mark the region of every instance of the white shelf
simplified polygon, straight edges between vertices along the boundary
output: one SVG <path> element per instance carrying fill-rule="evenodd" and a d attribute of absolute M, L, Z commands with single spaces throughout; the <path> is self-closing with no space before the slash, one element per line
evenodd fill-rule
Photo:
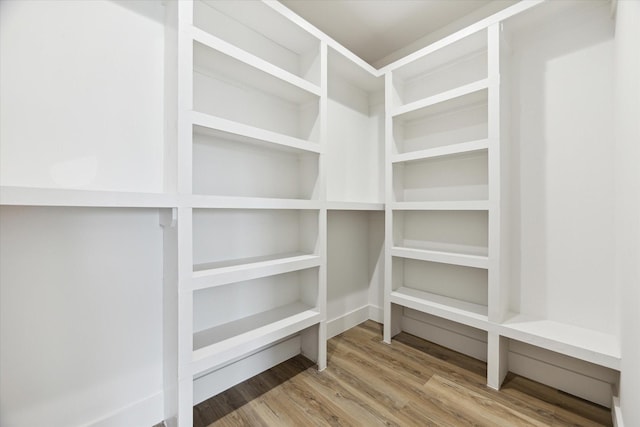
<path fill-rule="evenodd" d="M 486 269 L 488 269 L 488 257 L 484 256 L 452 252 L 448 251 L 425 249 L 418 249 L 395 246 L 391 248 L 391 256 L 433 262 Z M 439 246 L 434 244 L 435 247 Z"/>
<path fill-rule="evenodd" d="M 242 50 L 235 46 L 196 27 L 191 27 L 191 34 L 195 41 L 217 51 L 225 55 L 262 73 L 252 73 L 247 70 L 237 69 L 227 69 L 225 73 L 227 75 L 233 76 L 234 71 L 242 75 L 241 80 L 244 82 L 251 82 L 256 87 L 260 87 L 267 91 L 271 90 L 267 85 L 274 83 L 268 79 L 265 80 L 265 74 L 279 80 L 289 86 L 294 86 L 302 90 L 318 97 L 321 95 L 321 89 L 317 86 L 306 80 L 274 65 L 252 54 Z M 291 99 L 305 99 L 298 94 L 291 97 Z M 220 65 L 224 64 L 229 68 L 232 64 L 221 61 Z M 274 93 L 287 93 L 280 88 Z"/>
<path fill-rule="evenodd" d="M 500 327 L 500 334 L 510 338 L 599 365 L 616 370 L 620 370 L 621 353 L 619 340 L 616 336 L 579 327 L 555 321 L 519 314 L 511 313 L 506 320 Z"/>
<path fill-rule="evenodd" d="M 232 209 L 281 209 L 304 210 L 316 210 L 321 209 L 322 203 L 317 200 L 281 199 L 271 198 L 241 197 L 214 196 L 200 195 L 184 195 L 179 197 L 181 205 L 197 208 Z"/>
<path fill-rule="evenodd" d="M 168 208 L 177 206 L 177 199 L 175 195 L 158 193 L 145 193 L 64 189 L 22 187 L 8 186 L 1 186 L 0 191 L 0 205 L 29 206 L 61 206 L 84 207 L 117 207 Z"/>
<path fill-rule="evenodd" d="M 268 94 L 279 99 L 288 101 L 294 104 L 301 105 L 320 99 L 318 93 L 307 90 L 261 70 L 246 62 L 236 58 L 209 46 L 201 44 L 195 39 L 194 48 L 194 72 L 217 79 L 221 79 L 245 87 L 249 87 L 263 93 Z"/>
<path fill-rule="evenodd" d="M 439 157 L 456 155 L 461 154 L 484 150 L 488 149 L 489 142 L 487 138 L 480 140 L 454 144 L 438 147 L 393 155 L 391 159 L 392 163 L 398 163 L 416 161 Z"/>
<path fill-rule="evenodd" d="M 238 320 L 195 333 L 193 338 L 194 348 L 190 374 L 195 375 L 219 368 L 236 360 L 241 357 L 266 345 L 277 341 L 316 324 L 321 321 L 321 314 L 317 310 L 302 303 L 297 302 Z"/>
<path fill-rule="evenodd" d="M 279 146 L 285 149 L 290 149 L 293 151 L 315 153 L 321 153 L 322 150 L 319 144 L 290 136 L 267 130 L 225 119 L 200 112 L 193 111 L 190 112 L 193 125 L 203 128 L 201 132 L 207 134 L 221 132 L 236 135 L 240 141 L 249 143 L 254 142 L 262 142 Z"/>
<path fill-rule="evenodd" d="M 390 205 L 391 210 L 489 210 L 489 202 L 485 200 L 473 200 L 471 201 L 440 201 L 418 202 L 395 202 Z"/>
<path fill-rule="evenodd" d="M 390 293 L 391 303 L 396 304 L 429 314 L 480 329 L 484 330 L 488 330 L 488 311 L 486 306 L 472 303 L 405 287 L 402 287 Z"/>
<path fill-rule="evenodd" d="M 364 202 L 351 202 L 333 201 L 329 201 L 325 203 L 328 210 L 354 210 L 377 211 L 384 211 L 384 203 Z"/>
<path fill-rule="evenodd" d="M 488 89 L 492 79 L 484 79 L 449 90 L 396 108 L 391 115 L 394 118 L 402 116 L 403 119 L 408 120 L 424 115 L 424 110 L 442 103 L 450 101 Z"/>
<path fill-rule="evenodd" d="M 299 254 L 282 254 L 229 261 L 194 265 L 194 272 L 192 278 L 192 290 L 199 290 L 241 281 L 245 281 L 314 267 L 318 267 L 321 263 L 321 259 L 318 255 L 297 253 Z"/>

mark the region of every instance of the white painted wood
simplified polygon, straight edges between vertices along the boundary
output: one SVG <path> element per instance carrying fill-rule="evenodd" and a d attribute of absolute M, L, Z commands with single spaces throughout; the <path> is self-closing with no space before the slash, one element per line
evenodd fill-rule
<path fill-rule="evenodd" d="M 577 373 L 570 368 L 561 367 L 551 364 L 514 352 L 509 352 L 509 368 L 514 374 L 525 376 L 531 379 L 542 383 L 603 406 L 608 407 L 611 403 L 611 384 L 606 381 L 602 381 L 589 376 Z"/>
<path fill-rule="evenodd" d="M 256 352 L 233 363 L 214 371 L 210 372 L 198 377 L 193 380 L 193 404 L 196 405 L 207 399 L 232 387 L 245 380 L 250 378 L 299 354 L 301 344 L 299 334 Z"/>
<path fill-rule="evenodd" d="M 420 59 L 394 70 L 394 89 L 397 96 L 397 107 L 401 108 L 408 105 L 469 84 L 485 79 L 487 75 L 487 44 L 486 31 L 480 31 L 474 34 Z"/>
<path fill-rule="evenodd" d="M 410 120 L 423 114 L 421 110 L 427 109 L 432 106 L 449 101 L 484 90 L 486 90 L 490 83 L 490 79 L 483 79 L 478 81 L 440 93 L 397 107 L 391 113 L 393 117 L 403 116 L 404 120 Z"/>
<path fill-rule="evenodd" d="M 238 137 L 234 134 L 210 130 L 196 126 L 193 135 L 193 193 L 226 196 L 291 199 L 317 199 L 319 195 L 319 183 L 318 154 L 304 150 L 299 150 L 277 144 L 271 145 L 260 140 Z"/>
<path fill-rule="evenodd" d="M 384 203 L 351 202 L 329 201 L 325 203 L 328 210 L 366 211 L 384 211 Z"/>
<path fill-rule="evenodd" d="M 457 253 L 433 250 L 417 249 L 397 247 L 393 247 L 390 254 L 395 257 L 426 261 L 471 267 L 487 269 L 488 267 L 488 261 L 487 257 Z"/>
<path fill-rule="evenodd" d="M 624 421 L 622 409 L 620 404 L 620 400 L 618 396 L 614 395 L 612 398 L 611 408 L 613 427 L 624 427 Z"/>
<path fill-rule="evenodd" d="M 592 363 L 619 370 L 620 366 L 620 344 L 618 338 L 612 334 L 607 334 L 576 326 L 551 320 L 518 314 L 512 314 L 500 327 L 500 332 L 504 336 L 584 360 Z"/>
<path fill-rule="evenodd" d="M 320 79 L 319 40 L 300 26 L 300 24 L 265 2 L 255 1 L 238 3 L 234 1 L 224 0 L 214 1 L 194 1 L 194 25 L 202 30 L 222 39 L 237 48 L 244 50 L 281 69 L 319 85 Z"/>
<path fill-rule="evenodd" d="M 487 352 L 487 386 L 495 390 L 500 390 L 503 382 L 508 372 L 508 350 L 509 340 L 494 331 L 488 331 Z"/>
<path fill-rule="evenodd" d="M 489 209 L 489 204 L 487 201 L 479 200 L 473 200 L 469 201 L 465 200 L 466 201 L 450 201 L 404 202 L 399 202 L 391 203 L 390 206 L 392 210 L 447 210 L 451 211 L 460 210 L 479 210 L 481 211 Z"/>
<path fill-rule="evenodd" d="M 439 157 L 449 156 L 485 150 L 488 148 L 488 140 L 480 140 L 454 144 L 440 147 L 409 152 L 392 156 L 392 163 L 398 163 L 423 160 Z"/>
<path fill-rule="evenodd" d="M 513 16 L 515 16 L 543 3 L 548 0 L 523 0 L 514 5 L 448 36 L 398 60 L 378 70 L 379 73 L 386 73 L 404 66 L 422 57 L 430 54 L 462 39 L 486 28 L 495 23 L 503 21 Z"/>
<path fill-rule="evenodd" d="M 401 202 L 439 201 L 458 200 L 488 200 L 488 151 L 478 151 L 456 156 L 439 157 L 403 163 L 393 164 L 394 200 Z"/>
<path fill-rule="evenodd" d="M 469 356 L 478 360 L 487 361 L 487 332 L 485 331 L 450 321 L 446 319 L 410 309 L 405 309 L 401 322 L 403 331 Z"/>
<path fill-rule="evenodd" d="M 215 133 L 215 131 L 236 135 L 238 139 L 248 141 L 259 140 L 266 145 L 273 144 L 282 146 L 282 149 L 290 148 L 296 151 L 314 153 L 321 153 L 322 151 L 319 145 L 304 140 L 273 132 L 214 116 L 209 115 L 193 111 L 190 114 L 193 125 L 203 128 L 210 129 Z"/>
<path fill-rule="evenodd" d="M 222 262 L 202 264 L 195 265 L 193 274 L 192 287 L 193 291 L 227 284 L 295 271 L 319 266 L 321 262 L 321 258 L 316 255 L 302 254 L 298 254 L 287 257 L 273 256 L 258 257 L 246 259 L 234 260 L 232 266 L 227 262 Z"/>
<path fill-rule="evenodd" d="M 195 208 L 241 209 L 251 209 L 270 210 L 274 209 L 291 210 L 316 210 L 320 209 L 322 205 L 321 201 L 315 200 L 280 199 L 274 198 L 242 197 L 220 196 L 191 195 L 177 197 L 181 204 L 191 206 Z"/>
<path fill-rule="evenodd" d="M 177 206 L 177 199 L 174 195 L 163 193 L 143 193 L 65 189 L 21 187 L 3 186 L 0 189 L 0 205 L 25 206 L 58 206 L 95 207 L 125 207 L 158 208 L 173 207 Z"/>
<path fill-rule="evenodd" d="M 209 47 L 253 68 L 257 69 L 286 83 L 291 85 L 317 96 L 320 96 L 320 88 L 306 80 L 282 69 L 256 56 L 238 49 L 239 48 L 228 43 L 197 28 L 192 28 L 190 32 L 193 40 L 205 46 Z M 240 79 L 245 83 L 249 83 L 253 86 L 263 87 L 262 79 L 259 74 L 248 74 Z M 287 99 L 296 100 L 305 99 L 303 95 L 292 95 L 287 96 Z M 289 91 L 287 90 L 283 91 L 280 88 L 274 92 L 281 96 Z M 248 80 L 246 76 L 252 76 L 249 78 L 256 80 Z M 273 80 L 269 81 L 273 84 Z"/>
<path fill-rule="evenodd" d="M 392 303 L 397 304 L 463 324 L 484 330 L 488 329 L 487 310 L 486 306 L 475 304 L 405 287 L 401 287 L 391 293 L 390 297 Z"/>
<path fill-rule="evenodd" d="M 288 305 L 215 328 L 199 332 L 194 337 L 195 348 L 191 368 L 193 375 L 209 370 L 214 369 L 261 347 L 267 344 L 286 337 L 318 323 L 320 319 L 320 313 L 301 303 Z"/>
<path fill-rule="evenodd" d="M 489 192 L 488 197 L 490 202 L 489 219 L 489 273 L 488 282 L 489 304 L 489 316 L 491 321 L 498 322 L 502 321 L 508 310 L 507 280 L 502 279 L 502 263 L 507 261 L 501 257 L 507 252 L 501 249 L 502 240 L 502 219 L 501 200 L 503 191 L 502 187 L 506 182 L 502 177 L 502 147 L 503 143 L 501 139 L 500 52 L 500 24 L 494 24 L 489 27 L 487 32 L 488 42 L 488 74 L 492 83 L 488 90 L 488 139 L 489 143 L 488 158 L 488 170 Z M 489 384 L 499 388 L 506 372 L 503 366 L 506 362 L 504 356 L 505 352 L 500 349 L 504 346 L 500 337 L 494 336 L 489 351 L 495 351 L 496 356 L 493 360 L 498 363 L 493 369 Z M 505 145 L 509 143 L 505 141 Z"/>
<path fill-rule="evenodd" d="M 369 305 L 352 310 L 338 317 L 327 321 L 327 339 L 330 339 L 352 328 L 369 319 Z"/>

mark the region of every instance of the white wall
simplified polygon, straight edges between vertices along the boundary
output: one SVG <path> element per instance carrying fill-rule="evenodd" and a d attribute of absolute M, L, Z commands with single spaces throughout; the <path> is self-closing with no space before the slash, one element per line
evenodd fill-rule
<path fill-rule="evenodd" d="M 639 82 L 640 70 L 640 51 L 638 43 L 640 39 L 640 2 L 629 0 L 620 0 L 617 5 L 615 62 L 616 66 L 616 169 L 616 263 L 617 284 L 620 289 L 622 305 L 621 310 L 622 368 L 620 398 L 625 426 L 640 426 L 640 344 L 640 236 L 640 86 Z"/>
<path fill-rule="evenodd" d="M 42 425 L 78 426 L 90 424 L 102 426 L 151 425 L 163 419 L 162 336 L 162 236 L 157 209 L 30 208 L 4 207 L 0 210 L 1 222 L 0 245 L 0 425 L 11 427 Z M 0 1 L 0 185 L 150 192 L 163 192 L 164 64 L 164 7 L 160 1 Z"/>
<path fill-rule="evenodd" d="M 62 426 L 86 425 L 123 412 L 124 419 L 106 420 L 104 426 L 133 425 L 152 425 L 162 419 L 162 234 L 157 209 L 1 207 L 0 212 L 0 367 L 0 425 L 10 427 L 43 425 Z"/>
<path fill-rule="evenodd" d="M 510 297 L 513 310 L 604 332 L 617 333 L 616 295 L 611 283 L 614 273 L 614 208 L 613 77 L 613 25 L 605 2 L 586 2 L 577 4 L 554 16 L 544 16 L 538 21 L 532 21 L 526 31 L 517 32 L 513 38 L 511 118 L 512 134 L 512 158 L 514 230 L 512 246 L 521 252 L 513 260 L 513 286 Z"/>
<path fill-rule="evenodd" d="M 329 337 L 337 334 L 369 318 L 371 310 L 374 314 L 381 309 L 383 300 L 383 277 L 382 264 L 384 248 L 384 212 L 350 211 L 328 211 L 327 264 L 327 316 Z"/>
<path fill-rule="evenodd" d="M 159 1 L 9 1 L 0 2 L 0 124 L 0 184 L 14 186 L 70 188 L 151 192 L 163 191 L 164 49 L 164 8 Z"/>

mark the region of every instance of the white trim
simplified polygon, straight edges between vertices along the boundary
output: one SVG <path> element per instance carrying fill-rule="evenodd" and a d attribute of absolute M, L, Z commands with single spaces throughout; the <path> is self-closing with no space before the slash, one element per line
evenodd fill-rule
<path fill-rule="evenodd" d="M 343 315 L 327 321 L 327 340 L 332 338 L 347 330 L 352 328 L 369 319 L 369 305 L 365 305 L 365 306 L 355 309 Z"/>
<path fill-rule="evenodd" d="M 613 427 L 624 427 L 623 414 L 621 409 L 620 400 L 618 396 L 614 395 L 612 396 L 611 413 L 612 417 Z"/>
<path fill-rule="evenodd" d="M 86 424 L 87 427 L 118 427 L 126 425 L 134 426 L 152 426 L 163 421 L 164 415 L 164 392 L 160 391 L 153 395 L 143 399 L 90 423 Z"/>

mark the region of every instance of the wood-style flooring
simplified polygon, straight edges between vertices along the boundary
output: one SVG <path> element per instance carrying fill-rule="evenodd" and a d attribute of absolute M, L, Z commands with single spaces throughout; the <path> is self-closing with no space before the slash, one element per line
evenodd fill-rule
<path fill-rule="evenodd" d="M 390 346 L 382 343 L 382 325 L 368 321 L 333 338 L 328 343 L 328 369 L 319 373 L 312 362 L 299 355 L 194 407 L 194 426 L 421 426 L 611 426 L 611 417 L 609 410 L 510 373 L 500 392 L 486 388 L 486 364 L 403 332 L 395 338 Z"/>

